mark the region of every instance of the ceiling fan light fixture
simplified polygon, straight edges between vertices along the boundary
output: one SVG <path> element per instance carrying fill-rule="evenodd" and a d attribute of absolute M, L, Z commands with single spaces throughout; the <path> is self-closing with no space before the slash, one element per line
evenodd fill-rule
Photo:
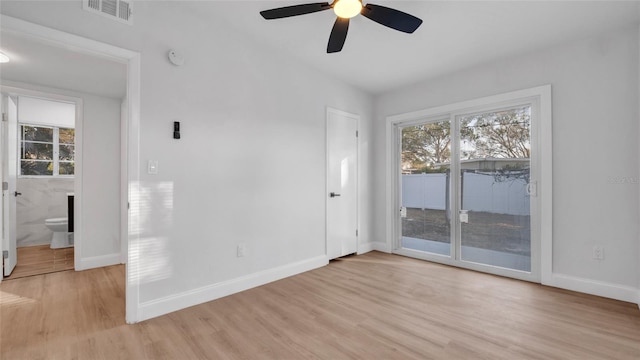
<path fill-rule="evenodd" d="M 414 16 L 395 9 L 369 3 L 364 7 L 362 0 L 336 0 L 331 3 L 327 2 L 303 4 L 288 6 L 261 11 L 260 14 L 264 19 L 269 20 L 278 19 L 308 14 L 333 9 L 338 18 L 336 20 L 332 29 L 327 47 L 327 53 L 335 53 L 341 51 L 346 39 L 350 21 L 350 19 L 360 14 L 365 17 L 386 27 L 409 34 L 413 33 L 422 23 L 422 20 Z"/>
<path fill-rule="evenodd" d="M 333 6 L 333 9 L 336 15 L 339 17 L 348 19 L 357 16 L 362 10 L 363 6 L 361 0 L 337 0 Z"/>
<path fill-rule="evenodd" d="M 0 63 L 6 63 L 10 61 L 10 59 L 7 55 L 2 52 L 0 52 Z"/>

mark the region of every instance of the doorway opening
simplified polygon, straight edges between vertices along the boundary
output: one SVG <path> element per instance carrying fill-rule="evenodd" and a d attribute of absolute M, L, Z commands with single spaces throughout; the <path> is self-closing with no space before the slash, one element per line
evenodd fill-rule
<path fill-rule="evenodd" d="M 7 256 L 3 260 L 3 274 L 6 280 L 74 269 L 75 220 L 74 211 L 75 189 L 82 189 L 81 182 L 76 183 L 75 170 L 81 167 L 75 156 L 77 147 L 81 150 L 81 133 L 76 133 L 76 128 L 82 129 L 81 99 L 51 94 L 14 87 L 2 86 L 2 107 L 5 120 L 2 125 L 2 178 L 6 189 L 3 193 L 3 216 L 2 220 Z"/>
<path fill-rule="evenodd" d="M 125 70 L 124 81 L 124 101 L 120 101 L 114 111 L 120 114 L 120 126 L 116 136 L 118 141 L 109 147 L 114 147 L 117 154 L 115 162 L 119 187 L 116 191 L 102 193 L 103 195 L 117 200 L 118 204 L 115 216 L 120 220 L 118 225 L 110 227 L 113 236 L 120 239 L 120 246 L 115 246 L 111 254 L 94 256 L 90 253 L 80 256 L 80 248 L 83 244 L 83 239 L 78 239 L 78 233 L 90 226 L 83 226 L 85 210 L 76 197 L 74 201 L 75 215 L 75 270 L 81 270 L 117 264 L 125 264 L 126 276 L 126 321 L 131 324 L 138 320 L 138 273 L 137 258 L 128 255 L 136 252 L 137 234 L 132 229 L 137 227 L 136 217 L 129 215 L 138 211 L 137 204 L 129 204 L 129 197 L 138 193 L 139 179 L 139 133 L 140 111 L 140 82 L 141 72 L 140 53 L 28 22 L 0 14 L 0 27 L 3 39 L 3 48 L 9 35 L 32 40 L 49 47 L 48 51 L 40 51 L 41 55 L 52 55 L 54 59 L 76 60 L 81 57 L 87 57 L 99 61 L 107 61 L 123 65 Z M 85 68 L 75 68 L 75 72 L 60 80 L 75 83 L 81 77 L 91 75 L 91 71 L 80 72 Z M 86 194 L 86 187 L 91 185 L 99 187 L 100 181 L 84 181 L 83 186 Z M 70 52 L 69 56 L 56 56 L 60 51 Z M 53 88 L 60 89 L 66 87 L 58 83 L 57 86 L 47 85 Z M 84 155 L 82 151 L 76 153 L 76 158 Z M 3 252 L 5 249 L 7 239 L 3 239 Z M 81 174 L 80 169 L 76 168 L 76 177 Z M 3 66 L 3 77 L 8 75 Z M 98 84 L 106 86 L 107 82 Z M 80 165 L 84 162 L 76 160 Z M 9 83 L 3 79 L 3 84 Z"/>

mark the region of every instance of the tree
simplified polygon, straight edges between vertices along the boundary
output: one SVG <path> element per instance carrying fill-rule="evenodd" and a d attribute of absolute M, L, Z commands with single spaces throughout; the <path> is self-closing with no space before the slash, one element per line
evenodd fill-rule
<path fill-rule="evenodd" d="M 496 158 L 507 159 L 530 158 L 530 106 L 518 108 L 470 115 L 460 118 L 461 159 L 473 159 Z M 446 170 L 447 166 L 434 166 L 438 164 L 448 164 L 451 160 L 451 127 L 449 121 L 438 122 L 407 127 L 402 129 L 402 165 L 404 170 L 424 172 L 441 172 Z"/>
<path fill-rule="evenodd" d="M 451 139 L 449 122 L 440 122 L 407 127 L 402 129 L 402 161 L 403 165 L 412 169 L 421 169 L 423 170 L 432 169 L 434 164 L 445 163 L 450 162 L 450 147 Z"/>
<path fill-rule="evenodd" d="M 463 157 L 470 158 L 530 158 L 530 107 L 519 108 L 473 115 L 461 119 L 461 129 L 466 128 L 470 131 L 462 132 L 462 140 L 465 145 L 462 151 Z"/>

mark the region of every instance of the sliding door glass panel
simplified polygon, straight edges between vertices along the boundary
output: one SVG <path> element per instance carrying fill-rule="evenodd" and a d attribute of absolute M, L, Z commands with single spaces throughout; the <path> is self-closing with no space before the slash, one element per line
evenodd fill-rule
<path fill-rule="evenodd" d="M 402 143 L 401 162 L 401 186 L 402 190 L 401 227 L 401 244 L 402 248 L 450 256 L 451 250 L 451 224 L 449 204 L 450 190 L 449 185 L 451 153 L 450 121 L 444 121 L 401 128 Z"/>
<path fill-rule="evenodd" d="M 530 171 L 530 130 L 531 110 L 530 106 L 458 117 L 460 129 L 460 211 L 459 215 L 461 248 L 460 260 L 528 272 L 531 272 L 531 228 L 530 201 L 528 192 Z"/>

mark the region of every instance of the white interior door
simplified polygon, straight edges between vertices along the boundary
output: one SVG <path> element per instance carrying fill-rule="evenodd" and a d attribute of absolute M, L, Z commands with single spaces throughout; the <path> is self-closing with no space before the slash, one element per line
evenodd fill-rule
<path fill-rule="evenodd" d="M 8 187 L 8 183 L 5 182 L 5 171 L 6 141 L 6 128 L 5 115 L 7 107 L 7 99 L 5 95 L 1 93 L 0 98 L 0 112 L 1 116 L 0 121 L 0 184 L 1 182 L 0 190 L 2 194 L 2 202 L 0 202 L 0 254 L 5 254 L 4 253 L 5 247 L 5 211 L 5 199 L 7 195 Z M 4 259 L 3 255 L 0 258 L 2 260 L 3 268 L 2 276 L 0 276 L 0 283 L 4 275 Z"/>
<path fill-rule="evenodd" d="M 332 259 L 357 252 L 358 233 L 358 209 L 357 205 L 358 179 L 357 173 L 358 165 L 358 149 L 357 133 L 359 117 L 354 115 L 331 109 L 327 109 L 327 116 L 327 230 L 327 256 Z"/>
<path fill-rule="evenodd" d="M 17 188 L 16 184 L 17 172 L 17 144 L 18 136 L 17 113 L 17 106 L 15 98 L 3 94 L 3 104 L 5 104 L 2 126 L 3 130 L 2 134 L 3 146 L 2 152 L 3 196 L 3 241 L 2 245 L 4 260 L 4 276 L 10 275 L 16 265 L 17 261 L 16 226 L 16 204 Z"/>

